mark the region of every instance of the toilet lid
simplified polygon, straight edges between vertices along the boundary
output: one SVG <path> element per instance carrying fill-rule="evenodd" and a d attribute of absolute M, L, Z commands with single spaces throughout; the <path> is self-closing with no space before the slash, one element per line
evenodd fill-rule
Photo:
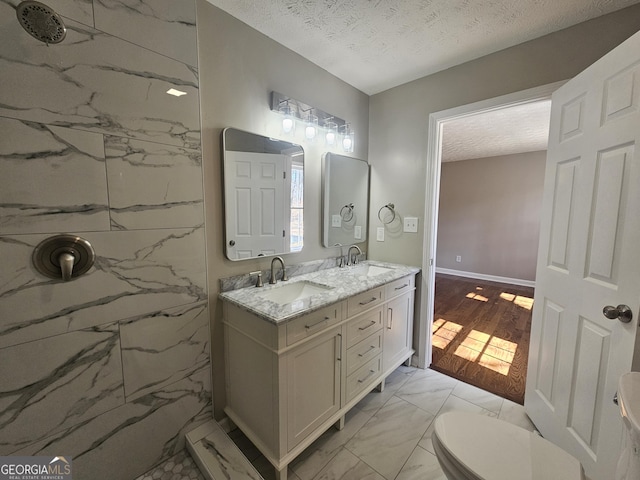
<path fill-rule="evenodd" d="M 618 400 L 622 416 L 627 422 L 632 431 L 640 432 L 640 372 L 631 372 L 621 376 L 619 380 L 618 393 Z"/>
<path fill-rule="evenodd" d="M 470 471 L 478 478 L 484 480 L 576 480 L 583 479 L 582 467 L 576 459 L 555 445 L 536 434 L 512 424 L 487 416 L 463 412 L 449 412 L 440 415 L 436 420 L 434 433 L 441 445 L 447 452 L 453 461 L 457 461 L 463 469 Z"/>

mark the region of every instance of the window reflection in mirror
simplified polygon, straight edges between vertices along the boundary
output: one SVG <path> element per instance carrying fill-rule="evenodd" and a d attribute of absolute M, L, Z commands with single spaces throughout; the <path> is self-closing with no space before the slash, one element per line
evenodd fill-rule
<path fill-rule="evenodd" d="M 225 209 L 225 254 L 231 260 L 237 260 L 297 252 L 303 249 L 304 225 L 303 219 L 304 203 L 304 151 L 300 145 L 231 128 L 223 130 L 223 165 Z"/>
<path fill-rule="evenodd" d="M 369 165 L 365 161 L 328 152 L 324 155 L 322 160 L 323 222 L 323 244 L 326 248 L 338 245 L 349 245 L 366 241 L 367 235 L 369 178 Z"/>

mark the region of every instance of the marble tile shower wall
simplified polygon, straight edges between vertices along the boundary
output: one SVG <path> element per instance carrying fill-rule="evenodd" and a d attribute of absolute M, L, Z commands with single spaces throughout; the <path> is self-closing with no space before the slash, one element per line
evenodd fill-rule
<path fill-rule="evenodd" d="M 68 32 L 63 43 L 48 46 L 32 38 L 19 26 L 14 10 L 20 0 L 0 0 L 0 262 L 0 455 L 72 455 L 75 479 L 131 480 L 183 448 L 184 433 L 212 416 L 200 133 L 195 0 L 42 0 L 63 16 Z M 82 277 L 65 283 L 40 276 L 31 265 L 32 250 L 43 239 L 58 233 L 75 233 L 90 241 L 98 255 L 94 267 Z M 170 87 L 187 93 L 179 98 L 165 94 Z"/>

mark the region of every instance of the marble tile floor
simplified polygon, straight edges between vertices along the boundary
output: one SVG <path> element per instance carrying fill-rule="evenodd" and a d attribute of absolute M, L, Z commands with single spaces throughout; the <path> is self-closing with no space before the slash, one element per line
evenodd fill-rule
<path fill-rule="evenodd" d="M 288 475 L 290 480 L 414 480 L 446 480 L 436 459 L 431 440 L 433 421 L 438 414 L 453 410 L 469 411 L 502 419 L 532 431 L 536 429 L 526 415 L 522 406 L 434 371 L 401 366 L 387 378 L 383 393 L 374 390 L 346 415 L 345 428 L 341 431 L 331 428 L 289 465 Z M 266 480 L 276 479 L 274 469 L 239 429 L 228 434 Z"/>
<path fill-rule="evenodd" d="M 205 480 L 197 466 L 189 454 L 185 449 L 148 472 L 136 478 L 135 480 Z"/>
<path fill-rule="evenodd" d="M 372 391 L 346 415 L 345 428 L 341 431 L 331 428 L 289 465 L 289 480 L 446 480 L 436 459 L 431 440 L 433 421 L 440 413 L 455 410 L 468 411 L 499 418 L 532 431 L 536 429 L 527 417 L 522 406 L 432 370 L 401 366 L 388 377 L 383 392 Z M 184 451 L 135 480 L 202 480 L 203 478 L 188 453 Z M 274 468 L 241 431 L 237 429 L 228 434 L 265 480 L 275 480 Z"/>

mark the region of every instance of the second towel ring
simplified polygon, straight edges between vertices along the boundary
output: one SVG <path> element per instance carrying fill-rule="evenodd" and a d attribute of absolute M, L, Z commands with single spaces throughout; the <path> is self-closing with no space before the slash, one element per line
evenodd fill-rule
<path fill-rule="evenodd" d="M 378 212 L 378 217 L 380 221 L 384 224 L 388 224 L 392 223 L 395 219 L 396 218 L 395 205 L 392 203 L 388 203 L 380 208 Z M 382 211 L 386 208 L 391 212 L 392 216 L 390 220 L 388 221 L 384 221 L 381 216 Z"/>
<path fill-rule="evenodd" d="M 353 202 L 342 207 L 340 211 L 340 215 L 343 221 L 347 222 L 353 219 L 353 213 L 354 207 Z"/>

